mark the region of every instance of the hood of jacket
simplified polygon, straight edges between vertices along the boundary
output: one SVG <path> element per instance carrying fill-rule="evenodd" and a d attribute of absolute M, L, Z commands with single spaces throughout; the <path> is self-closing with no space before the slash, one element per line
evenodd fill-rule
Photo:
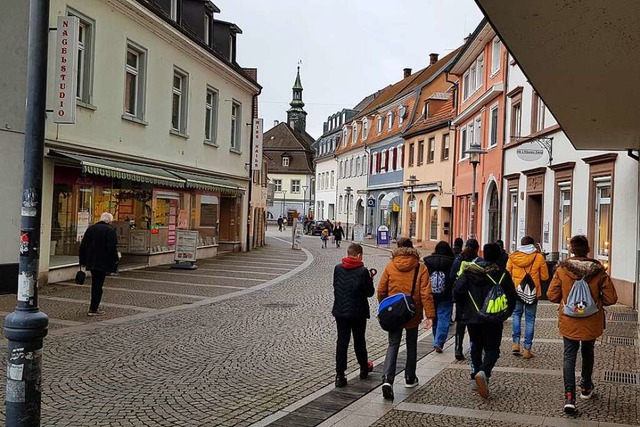
<path fill-rule="evenodd" d="M 518 250 L 510 254 L 509 258 L 514 265 L 520 268 L 526 269 L 533 263 L 538 253 L 536 248 L 532 245 L 528 245 L 517 248 Z M 533 247 L 533 251 L 529 251 L 529 247 Z"/>
<path fill-rule="evenodd" d="M 342 258 L 341 262 L 342 266 L 346 269 L 353 269 L 358 268 L 364 266 L 363 261 L 355 257 L 351 257 L 347 256 Z"/>
<path fill-rule="evenodd" d="M 570 277 L 574 280 L 585 277 L 583 278 L 588 281 L 601 272 L 605 271 L 604 266 L 598 261 L 594 259 L 577 257 L 572 257 L 559 263 L 558 267 L 564 267 Z"/>
<path fill-rule="evenodd" d="M 486 285 L 490 285 L 490 281 L 483 280 L 489 275 L 495 278 L 493 279 L 498 281 L 498 278 L 493 276 L 499 276 L 496 274 L 504 271 L 496 264 L 484 261 L 483 259 L 480 259 L 468 264 L 463 273 L 470 276 L 474 283 L 478 283 L 478 279 L 480 279 L 480 283 L 485 282 Z"/>
<path fill-rule="evenodd" d="M 401 247 L 393 250 L 392 254 L 392 258 L 391 262 L 393 263 L 397 270 L 404 272 L 417 268 L 416 267 L 419 263 L 420 259 L 420 255 L 418 251 L 414 248 Z"/>
<path fill-rule="evenodd" d="M 423 259 L 428 268 L 430 272 L 437 271 L 442 271 L 448 275 L 451 269 L 454 259 L 453 257 L 439 254 L 433 254 L 428 256 Z"/>

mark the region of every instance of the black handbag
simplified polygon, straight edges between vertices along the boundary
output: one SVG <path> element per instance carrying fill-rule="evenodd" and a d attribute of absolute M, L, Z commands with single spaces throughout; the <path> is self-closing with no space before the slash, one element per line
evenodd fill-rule
<path fill-rule="evenodd" d="M 381 301 L 378 310 L 378 320 L 382 329 L 386 331 L 394 331 L 402 328 L 402 326 L 414 317 L 416 313 L 416 308 L 413 296 L 415 289 L 419 268 L 419 264 L 415 270 L 413 279 L 411 295 L 401 294 L 397 294 L 389 296 Z"/>
<path fill-rule="evenodd" d="M 79 269 L 75 277 L 75 283 L 81 285 L 83 285 L 85 282 L 86 277 L 86 273 L 80 269 Z"/>

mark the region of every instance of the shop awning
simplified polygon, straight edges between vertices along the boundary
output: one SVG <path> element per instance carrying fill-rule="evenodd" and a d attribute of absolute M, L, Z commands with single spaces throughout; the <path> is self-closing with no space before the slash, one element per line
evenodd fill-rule
<path fill-rule="evenodd" d="M 384 210 L 389 208 L 391 205 L 393 200 L 397 204 L 399 204 L 398 199 L 397 201 L 398 195 L 394 192 L 390 192 L 384 196 L 380 202 L 380 209 Z"/>
<path fill-rule="evenodd" d="M 186 187 L 190 188 L 222 192 L 220 193 L 227 194 L 238 195 L 243 194 L 245 189 L 228 180 L 180 171 L 175 171 L 171 170 L 172 173 L 186 182 Z"/>
<path fill-rule="evenodd" d="M 186 181 L 161 168 L 119 161 L 72 153 L 57 151 L 52 151 L 52 153 L 77 161 L 81 166 L 84 173 L 114 178 L 125 179 L 132 181 L 174 187 L 184 187 Z"/>

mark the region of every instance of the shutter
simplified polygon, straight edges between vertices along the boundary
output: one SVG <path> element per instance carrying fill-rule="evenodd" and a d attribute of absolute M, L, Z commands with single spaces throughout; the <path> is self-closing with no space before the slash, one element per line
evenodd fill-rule
<path fill-rule="evenodd" d="M 376 173 L 380 173 L 381 169 L 381 153 L 377 153 L 376 156 Z"/>
<path fill-rule="evenodd" d="M 405 157 L 405 147 L 403 144 L 401 147 L 401 167 L 404 167 Z"/>
<path fill-rule="evenodd" d="M 387 152 L 385 158 L 385 166 L 384 164 L 385 171 L 386 173 L 389 169 L 389 152 Z"/>
<path fill-rule="evenodd" d="M 394 147 L 393 150 L 393 165 L 392 163 L 393 170 L 396 170 L 397 168 L 397 153 L 397 147 Z"/>
<path fill-rule="evenodd" d="M 373 172 L 373 157 L 375 156 L 370 156 L 369 161 L 369 172 L 370 174 L 372 170 Z"/>

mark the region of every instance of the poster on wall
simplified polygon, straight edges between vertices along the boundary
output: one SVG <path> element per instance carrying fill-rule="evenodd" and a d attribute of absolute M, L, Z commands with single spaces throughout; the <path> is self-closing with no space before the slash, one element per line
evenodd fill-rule
<path fill-rule="evenodd" d="M 148 242 L 149 234 L 147 230 L 138 230 L 134 229 L 129 231 L 129 252 L 134 253 L 148 253 Z"/>
<path fill-rule="evenodd" d="M 176 236 L 175 261 L 178 262 L 195 262 L 196 260 L 198 237 L 198 231 L 178 230 Z"/>
<path fill-rule="evenodd" d="M 178 223 L 177 228 L 180 229 L 187 229 L 188 227 L 188 210 L 184 209 L 180 210 L 179 209 L 178 218 Z"/>
<path fill-rule="evenodd" d="M 89 226 L 90 215 L 88 211 L 83 211 L 79 212 L 78 211 L 77 231 L 76 242 L 80 242 Z"/>

